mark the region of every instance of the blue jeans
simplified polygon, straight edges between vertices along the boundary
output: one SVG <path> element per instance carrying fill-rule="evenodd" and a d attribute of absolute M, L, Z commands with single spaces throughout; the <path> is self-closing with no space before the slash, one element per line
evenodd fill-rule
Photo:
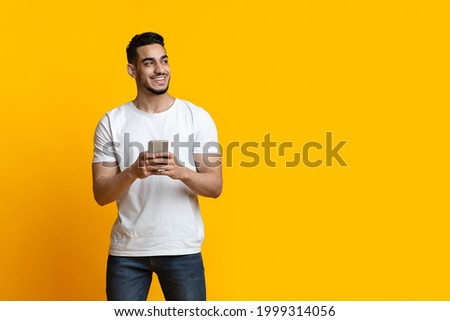
<path fill-rule="evenodd" d="M 106 289 L 108 301 L 146 301 L 150 287 L 153 271 L 157 275 L 166 300 L 171 301 L 206 301 L 206 295 L 204 268 L 201 253 L 196 254 L 172 256 L 131 257 L 115 256 L 109 255 L 107 266 L 107 282 Z"/>

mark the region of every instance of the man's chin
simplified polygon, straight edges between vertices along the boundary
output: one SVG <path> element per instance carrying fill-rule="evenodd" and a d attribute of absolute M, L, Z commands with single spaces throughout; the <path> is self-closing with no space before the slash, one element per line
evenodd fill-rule
<path fill-rule="evenodd" d="M 156 89 L 149 86 L 147 86 L 145 87 L 147 91 L 156 95 L 161 95 L 165 94 L 168 90 L 168 85 L 166 88 L 162 89 Z"/>

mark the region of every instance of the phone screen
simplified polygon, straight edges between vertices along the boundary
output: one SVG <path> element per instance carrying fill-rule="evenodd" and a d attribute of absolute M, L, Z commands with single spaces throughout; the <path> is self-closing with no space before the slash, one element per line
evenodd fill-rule
<path fill-rule="evenodd" d="M 166 140 L 150 140 L 148 144 L 148 152 L 153 154 L 155 153 L 164 152 L 168 152 L 168 141 Z"/>

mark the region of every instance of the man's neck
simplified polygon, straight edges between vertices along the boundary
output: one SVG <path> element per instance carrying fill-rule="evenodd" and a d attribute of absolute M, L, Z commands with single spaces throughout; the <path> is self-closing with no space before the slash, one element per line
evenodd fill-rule
<path fill-rule="evenodd" d="M 168 109 L 174 104 L 175 98 L 171 96 L 167 93 L 160 95 L 150 94 L 144 94 L 138 93 L 138 95 L 133 101 L 136 107 L 142 111 L 149 113 L 160 113 Z"/>

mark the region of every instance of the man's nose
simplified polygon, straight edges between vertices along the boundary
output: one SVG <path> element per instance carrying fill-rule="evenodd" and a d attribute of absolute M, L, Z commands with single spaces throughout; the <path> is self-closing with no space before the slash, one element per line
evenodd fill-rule
<path fill-rule="evenodd" d="M 160 74 L 164 73 L 164 69 L 161 63 L 160 62 L 156 62 L 155 65 L 155 73 Z"/>

